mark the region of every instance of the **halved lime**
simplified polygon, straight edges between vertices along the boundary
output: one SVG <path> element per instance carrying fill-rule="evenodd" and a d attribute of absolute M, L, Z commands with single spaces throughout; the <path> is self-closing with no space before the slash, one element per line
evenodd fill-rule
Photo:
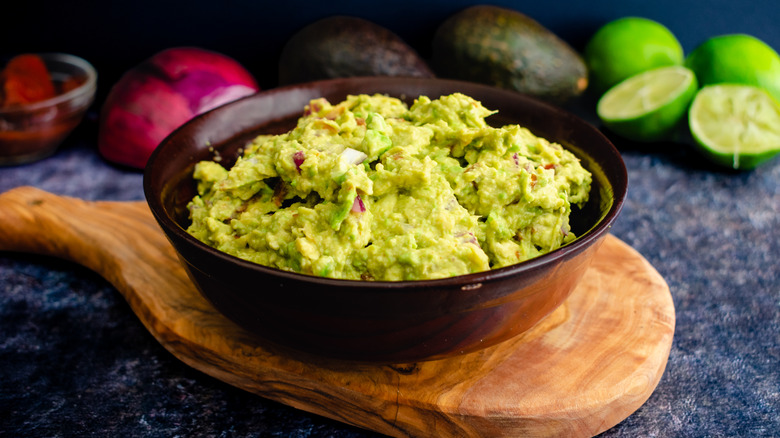
<path fill-rule="evenodd" d="M 691 133 L 697 144 L 706 156 L 718 164 L 736 169 L 751 169 L 772 158 L 780 153 L 780 104 L 764 90 L 755 86 L 736 84 L 717 84 L 703 87 L 696 95 L 689 111 L 689 125 Z"/>
<path fill-rule="evenodd" d="M 670 66 L 653 69 L 630 77 L 611 88 L 602 96 L 597 105 L 597 114 L 606 127 L 620 135 L 635 141 L 655 141 L 668 138 L 684 118 L 689 105 L 699 86 L 693 71 L 681 66 Z"/>

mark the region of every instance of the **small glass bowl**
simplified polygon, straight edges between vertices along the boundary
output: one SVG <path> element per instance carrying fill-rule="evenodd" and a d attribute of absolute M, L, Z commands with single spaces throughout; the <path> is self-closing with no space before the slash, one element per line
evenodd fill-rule
<path fill-rule="evenodd" d="M 97 74 L 93 66 L 83 59 L 72 55 L 57 53 L 44 53 L 39 55 L 46 65 L 55 84 L 74 78 L 84 81 L 78 87 L 49 99 L 24 105 L 0 109 L 0 165 L 13 165 L 27 163 L 44 158 L 54 153 L 61 143 L 82 120 L 95 95 L 97 80 Z"/>

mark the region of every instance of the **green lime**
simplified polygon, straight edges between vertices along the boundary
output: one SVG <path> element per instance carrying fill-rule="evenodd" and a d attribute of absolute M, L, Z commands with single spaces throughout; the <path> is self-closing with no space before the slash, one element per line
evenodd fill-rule
<path fill-rule="evenodd" d="M 684 60 L 683 49 L 674 34 L 667 28 L 656 21 L 639 17 L 625 17 L 610 22 L 599 28 L 586 45 L 583 56 L 588 67 L 592 86 L 597 92 L 601 92 L 629 77 L 654 68 L 672 65 L 682 65 Z"/>
<path fill-rule="evenodd" d="M 780 153 L 780 104 L 764 90 L 755 86 L 736 84 L 717 84 L 703 87 L 696 95 L 689 111 L 689 125 L 691 133 L 701 151 L 709 158 L 718 164 L 736 169 L 752 169 Z"/>
<path fill-rule="evenodd" d="M 733 83 L 758 86 L 765 89 L 776 98 L 780 100 L 780 55 L 771 47 L 757 38 L 743 34 L 733 34 L 713 37 L 707 40 L 692 51 L 686 60 L 686 65 L 695 72 L 699 81 L 702 86 L 720 83 Z"/>
<path fill-rule="evenodd" d="M 693 71 L 681 66 L 669 66 L 654 69 L 632 76 L 613 87 L 602 96 L 597 105 L 597 113 L 604 125 L 616 133 L 634 141 L 655 141 L 668 138 L 684 118 L 689 105 L 698 89 L 698 84 Z"/>

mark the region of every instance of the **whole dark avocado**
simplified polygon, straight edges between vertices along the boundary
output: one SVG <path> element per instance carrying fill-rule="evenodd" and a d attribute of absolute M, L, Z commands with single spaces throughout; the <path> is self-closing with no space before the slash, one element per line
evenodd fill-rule
<path fill-rule="evenodd" d="M 555 103 L 562 103 L 571 98 L 582 94 L 588 83 L 586 66 L 581 55 L 553 33 L 529 17 L 514 10 L 489 5 L 479 5 L 467 8 L 447 18 L 436 30 L 432 44 L 432 66 L 438 76 L 478 82 L 517 91 Z"/>
<path fill-rule="evenodd" d="M 433 72 L 418 53 L 393 32 L 372 22 L 355 17 L 345 16 L 334 16 L 319 20 L 305 27 L 292 36 L 282 49 L 279 64 L 279 84 L 289 84 L 329 78 L 364 76 L 391 76 L 434 77 Z"/>

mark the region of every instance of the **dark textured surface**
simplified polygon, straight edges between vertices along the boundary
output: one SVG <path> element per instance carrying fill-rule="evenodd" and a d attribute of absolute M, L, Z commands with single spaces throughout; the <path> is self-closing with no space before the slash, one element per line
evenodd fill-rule
<path fill-rule="evenodd" d="M 612 232 L 644 255 L 669 283 L 677 313 L 676 334 L 666 371 L 655 393 L 637 412 L 603 435 L 608 437 L 665 436 L 776 437 L 780 428 L 780 175 L 780 159 L 749 173 L 723 172 L 704 165 L 681 144 L 659 144 L 641 147 L 616 142 L 625 157 L 630 181 L 627 203 Z M 162 348 L 141 324 L 117 290 L 96 274 L 72 263 L 46 257 L 0 252 L 0 436 L 154 436 L 367 437 L 373 434 L 245 393 L 188 367 Z M 141 172 L 114 167 L 98 157 L 94 143 L 95 123 L 93 114 L 53 157 L 30 165 L 0 168 L 0 192 L 27 184 L 58 194 L 93 200 L 143 200 Z"/>

